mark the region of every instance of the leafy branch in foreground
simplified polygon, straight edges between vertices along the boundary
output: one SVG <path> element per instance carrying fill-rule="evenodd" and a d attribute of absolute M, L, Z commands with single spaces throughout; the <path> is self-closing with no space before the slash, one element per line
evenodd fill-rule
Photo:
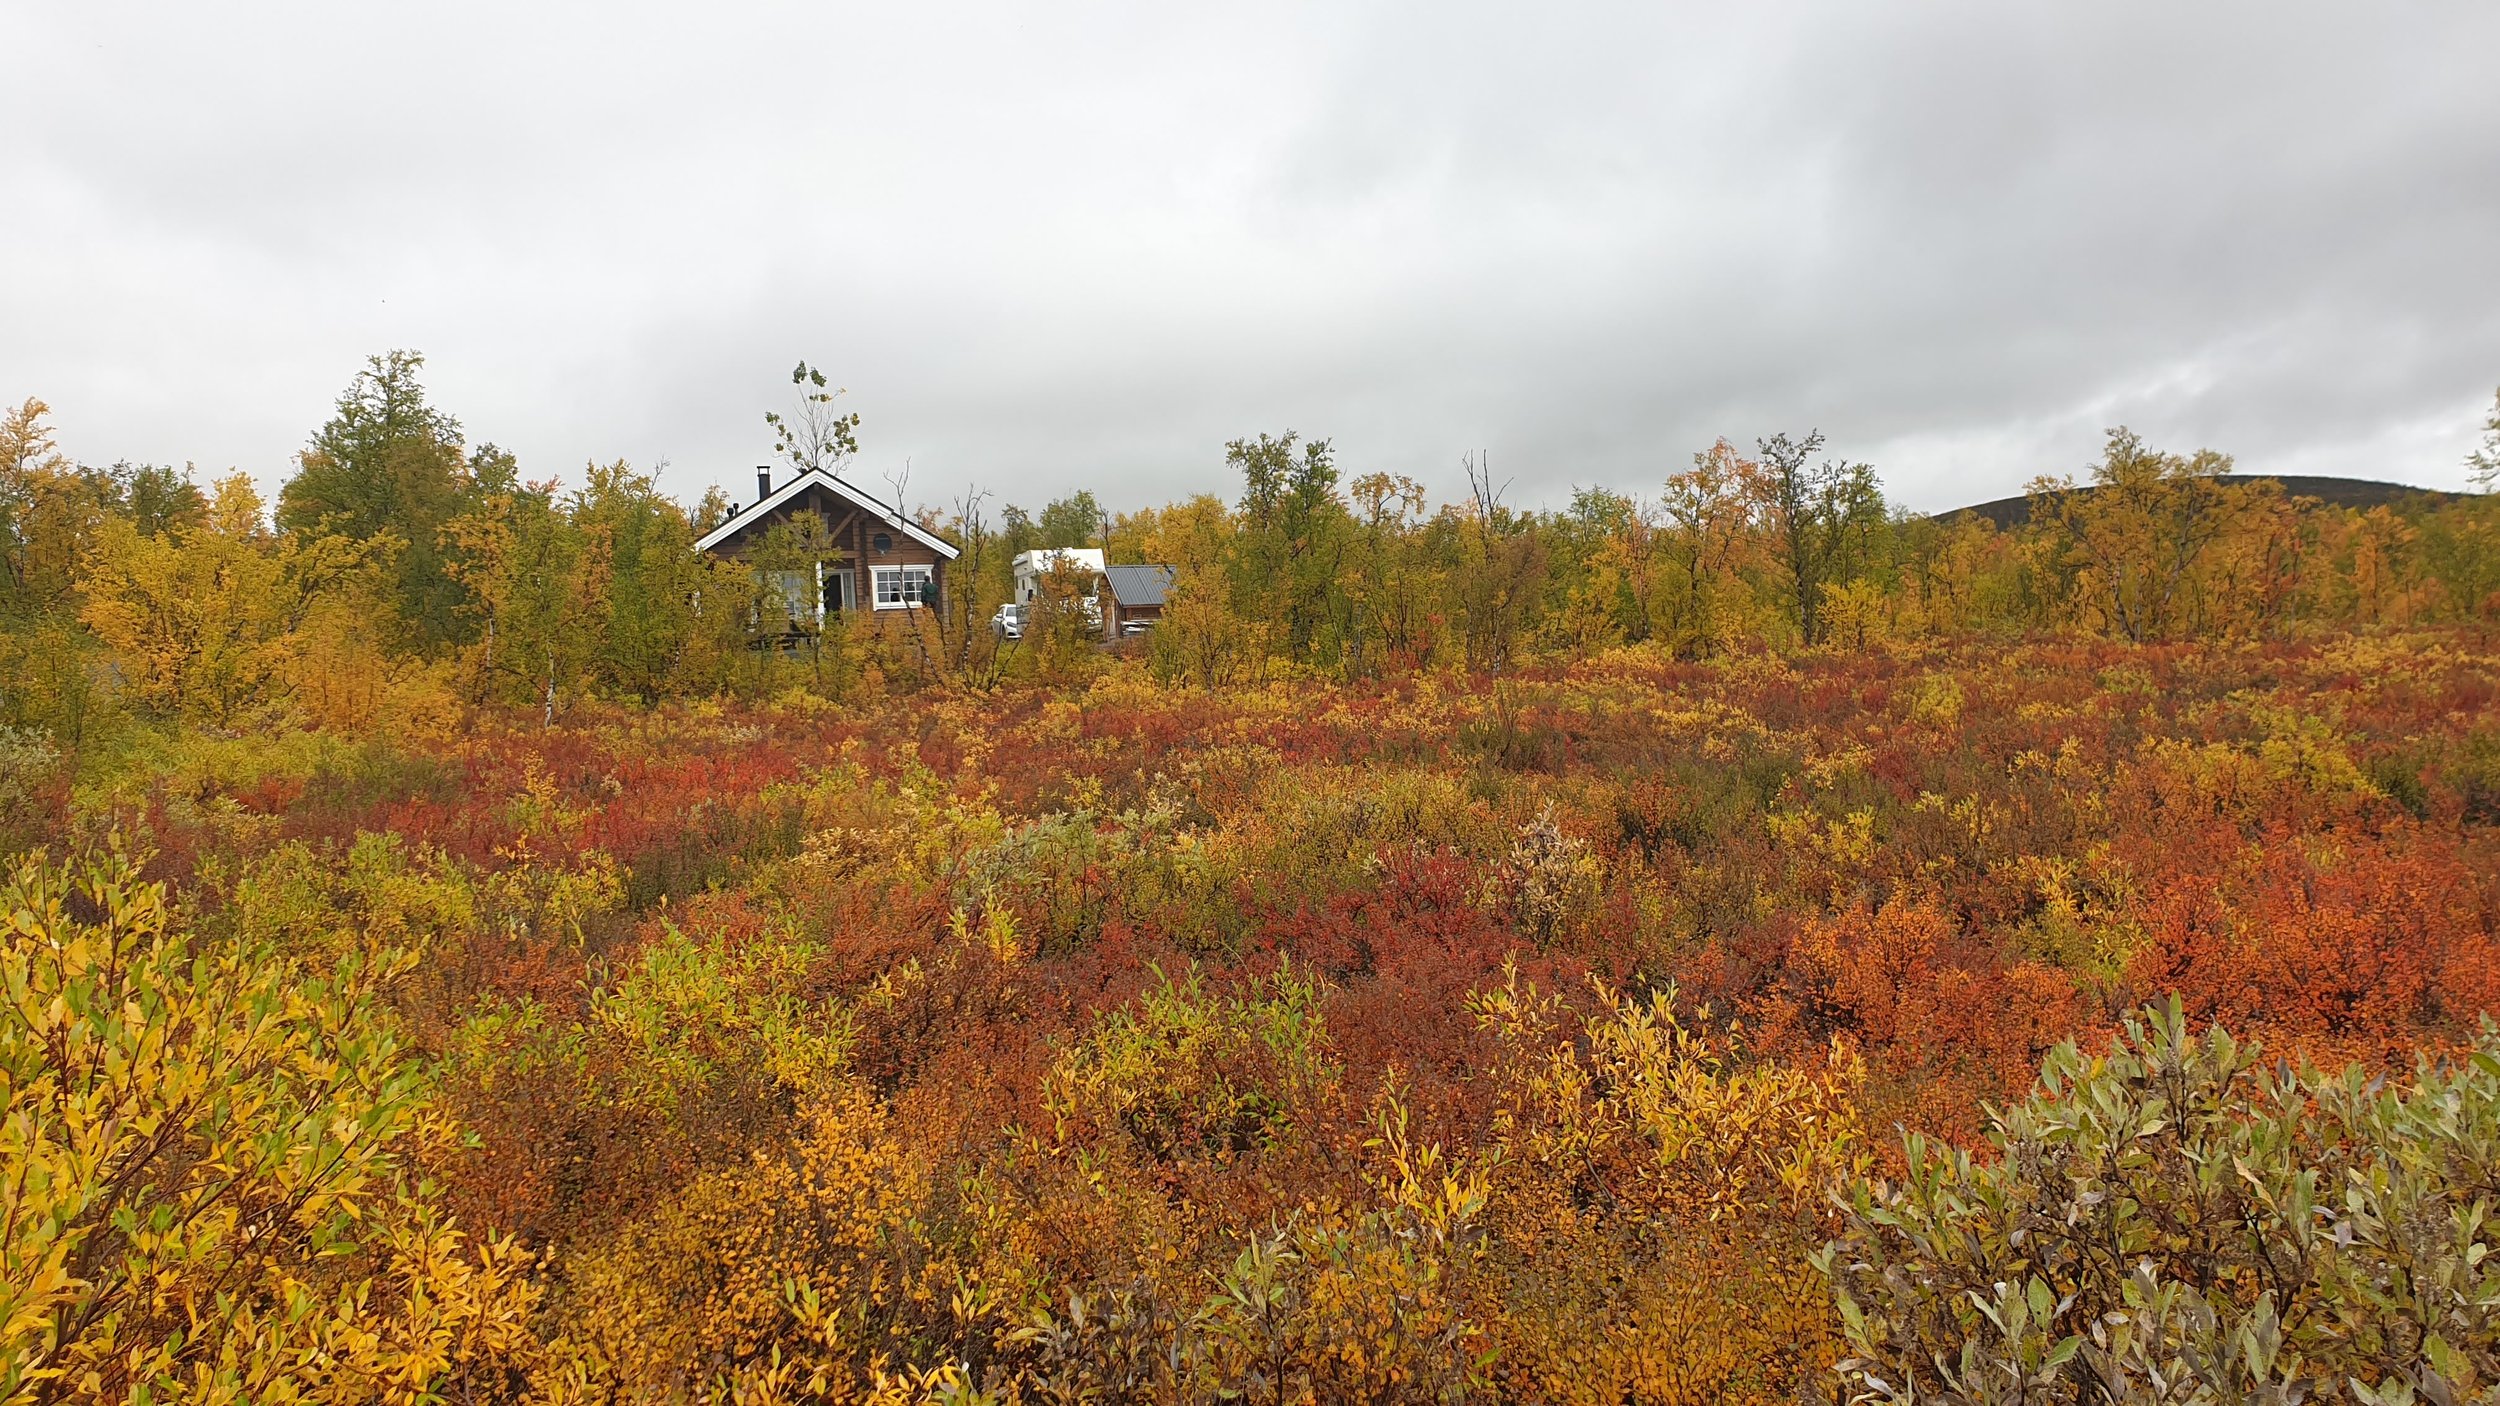
<path fill-rule="evenodd" d="M 407 964 L 401 956 L 350 959 L 328 975 L 302 970 L 273 952 L 197 943 L 172 930 L 163 886 L 140 882 L 129 858 L 116 854 L 74 868 L 27 861 L 0 885 L 0 1075 L 8 1094 L 0 1157 L 0 1399 L 190 1402 L 301 1399 L 410 1402 L 528 1342 L 528 1258 L 505 1241 L 470 1247 L 410 1180 L 402 1154 L 431 1129 L 422 1074 L 389 1032 L 374 1003 L 378 986 Z"/>

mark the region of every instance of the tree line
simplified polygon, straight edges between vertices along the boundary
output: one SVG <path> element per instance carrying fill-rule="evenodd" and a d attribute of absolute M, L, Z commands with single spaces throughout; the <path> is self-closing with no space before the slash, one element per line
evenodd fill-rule
<path fill-rule="evenodd" d="M 98 718 L 132 712 L 233 726 L 274 714 L 315 726 L 443 716 L 483 702 L 556 711 L 583 699 L 806 692 L 837 698 L 947 677 L 985 684 L 1030 673 L 1061 680 L 1101 666 L 1082 629 L 1005 642 L 986 627 L 1022 550 L 1099 545 L 1112 561 L 1171 564 L 1178 584 L 1145 653 L 1162 678 L 1211 687 L 1294 672 L 1350 680 L 1445 666 L 1493 675 L 1527 662 L 1637 647 L 1692 660 L 1746 650 L 1863 649 L 1916 639 L 2071 632 L 2136 641 L 2276 635 L 2308 628 L 2486 621 L 2500 615 L 2500 518 L 2490 494 L 2423 495 L 2362 508 L 2331 506 L 2233 475 L 2228 455 L 2164 451 L 2119 428 L 2084 475 L 2034 481 L 2028 521 L 2010 532 L 1975 514 L 1919 515 L 1888 501 L 1873 467 L 1831 454 L 1819 432 L 1711 444 L 1645 494 L 1583 487 L 1559 511 L 1520 508 L 1481 455 L 1466 459 L 1467 496 L 1441 505 L 1407 475 L 1347 472 L 1330 440 L 1261 432 L 1223 447 L 1240 492 L 1113 512 L 1084 490 L 1029 511 L 968 489 L 947 508 L 908 506 L 908 476 L 887 479 L 897 506 L 961 549 L 946 600 L 899 637 L 813 621 L 761 648 L 771 589 L 756 569 L 830 555 L 822 524 L 801 517 L 768 533 L 744 565 L 713 560 L 692 548 L 732 507 L 717 487 L 688 508 L 626 462 L 588 465 L 577 487 L 527 478 L 512 453 L 468 437 L 425 393 L 417 353 L 373 356 L 302 451 L 273 505 L 239 472 L 207 483 L 162 466 L 75 464 L 57 450 L 43 402 L 29 399 L 0 418 L 0 659 L 9 667 L 0 720 L 75 745 Z M 779 456 L 794 469 L 841 467 L 857 453 L 859 422 L 821 372 L 801 363 L 792 410 L 766 414 Z M 2487 486 L 2500 459 L 2498 410 L 2470 464 Z"/>

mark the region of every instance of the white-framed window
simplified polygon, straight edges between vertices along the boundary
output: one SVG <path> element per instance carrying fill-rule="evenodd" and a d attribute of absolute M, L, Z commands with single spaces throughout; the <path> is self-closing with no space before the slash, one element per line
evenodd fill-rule
<path fill-rule="evenodd" d="M 932 579 L 932 569 L 925 565 L 881 566 L 872 568 L 874 595 L 874 608 L 878 610 L 914 608 L 919 606 Z"/>

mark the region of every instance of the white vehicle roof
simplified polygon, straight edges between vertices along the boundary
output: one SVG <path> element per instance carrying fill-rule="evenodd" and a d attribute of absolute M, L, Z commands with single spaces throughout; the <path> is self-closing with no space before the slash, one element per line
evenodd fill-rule
<path fill-rule="evenodd" d="M 1100 573 L 1104 569 L 1105 561 L 1103 550 L 1094 548 L 1042 548 L 1019 553 L 1012 559 L 1013 572 L 1019 576 L 1039 576 L 1059 566 Z"/>

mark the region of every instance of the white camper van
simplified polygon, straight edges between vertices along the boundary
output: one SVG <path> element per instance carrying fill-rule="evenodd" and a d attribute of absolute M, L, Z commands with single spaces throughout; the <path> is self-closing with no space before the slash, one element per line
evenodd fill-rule
<path fill-rule="evenodd" d="M 1083 583 L 1079 597 L 1093 627 L 1101 626 L 1100 584 L 1104 578 L 1105 560 L 1103 550 L 1086 548 L 1044 548 L 1018 553 L 1012 560 L 1014 584 L 1011 606 L 1024 607 L 1016 613 L 1013 638 L 1020 637 L 1030 618 L 1030 607 L 1041 598 L 1043 580 L 1056 570 L 1074 573 Z M 994 629 L 1003 626 L 1003 617 L 993 621 Z"/>

